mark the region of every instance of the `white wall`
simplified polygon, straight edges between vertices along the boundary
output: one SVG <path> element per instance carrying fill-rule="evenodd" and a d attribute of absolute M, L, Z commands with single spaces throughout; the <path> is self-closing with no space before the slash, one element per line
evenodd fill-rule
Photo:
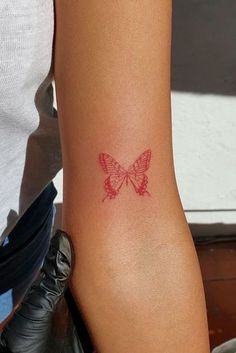
<path fill-rule="evenodd" d="M 235 23 L 236 11 L 236 0 L 203 0 L 173 0 L 174 7 L 173 16 L 172 85 L 174 152 L 177 178 L 180 192 L 185 209 L 193 212 L 186 212 L 188 222 L 208 225 L 216 223 L 224 223 L 213 228 L 207 226 L 200 228 L 203 234 L 219 232 L 225 234 L 236 233 L 236 27 Z"/>
<path fill-rule="evenodd" d="M 215 223 L 222 222 L 230 224 L 236 223 L 236 98 L 227 96 L 218 96 L 207 94 L 203 94 L 181 93 L 173 92 L 172 97 L 174 153 L 176 173 L 179 190 L 185 210 L 190 210 L 186 214 L 189 222 L 195 223 Z"/>

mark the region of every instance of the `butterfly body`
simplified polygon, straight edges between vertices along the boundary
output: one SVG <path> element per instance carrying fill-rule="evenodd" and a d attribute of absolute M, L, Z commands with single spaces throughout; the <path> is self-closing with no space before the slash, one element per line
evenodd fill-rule
<path fill-rule="evenodd" d="M 125 177 L 126 185 L 127 187 L 128 185 L 128 181 L 129 179 L 128 174 L 127 172 Z"/>
<path fill-rule="evenodd" d="M 150 164 L 151 154 L 151 150 L 145 150 L 137 159 L 127 170 L 120 165 L 113 157 L 106 153 L 99 153 L 99 161 L 101 166 L 103 170 L 108 176 L 104 182 L 104 188 L 106 192 L 106 195 L 103 200 L 103 202 L 106 198 L 113 199 L 118 195 L 121 188 L 124 183 L 128 186 L 129 182 L 131 183 L 134 188 L 135 192 L 142 196 L 146 194 L 150 195 L 147 190 L 148 178 L 145 173 L 148 169 Z"/>

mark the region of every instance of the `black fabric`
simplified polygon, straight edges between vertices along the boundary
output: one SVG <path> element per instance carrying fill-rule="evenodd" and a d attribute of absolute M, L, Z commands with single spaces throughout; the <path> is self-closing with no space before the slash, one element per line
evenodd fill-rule
<path fill-rule="evenodd" d="M 57 195 L 57 191 L 52 181 L 47 186 L 27 210 L 21 218 L 8 236 L 8 243 L 4 246 L 0 246 L 0 294 L 19 285 L 28 278 L 31 278 L 40 267 L 49 247 L 53 212 L 53 201 Z"/>

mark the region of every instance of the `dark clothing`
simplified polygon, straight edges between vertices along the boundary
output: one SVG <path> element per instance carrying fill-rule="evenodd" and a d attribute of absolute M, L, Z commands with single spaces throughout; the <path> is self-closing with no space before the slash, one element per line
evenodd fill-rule
<path fill-rule="evenodd" d="M 58 193 L 52 181 L 47 186 L 31 205 L 24 214 L 10 233 L 3 244 L 0 248 L 0 322 L 4 320 L 4 316 L 8 315 L 13 307 L 23 296 L 39 270 L 42 264 L 49 247 L 55 210 L 53 201 Z M 9 308 L 3 307 L 3 305 Z"/>

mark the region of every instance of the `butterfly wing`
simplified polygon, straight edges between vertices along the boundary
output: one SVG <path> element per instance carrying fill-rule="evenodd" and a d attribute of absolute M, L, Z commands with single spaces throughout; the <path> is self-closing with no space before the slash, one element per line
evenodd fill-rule
<path fill-rule="evenodd" d="M 147 192 L 149 194 L 147 190 L 148 178 L 146 174 L 145 176 L 145 173 L 148 169 L 150 165 L 151 155 L 151 150 L 149 149 L 142 153 L 136 160 L 128 169 L 128 175 L 129 179 L 133 186 L 135 190 L 139 195 L 143 195 Z"/>
<path fill-rule="evenodd" d="M 111 199 L 116 197 L 124 181 L 127 174 L 126 170 L 112 157 L 108 154 L 106 153 L 103 153 L 99 154 L 99 161 L 102 168 L 105 173 L 109 175 L 108 178 L 107 177 L 104 182 L 104 186 L 106 193 L 106 197 L 105 195 L 104 201 L 107 197 Z"/>

